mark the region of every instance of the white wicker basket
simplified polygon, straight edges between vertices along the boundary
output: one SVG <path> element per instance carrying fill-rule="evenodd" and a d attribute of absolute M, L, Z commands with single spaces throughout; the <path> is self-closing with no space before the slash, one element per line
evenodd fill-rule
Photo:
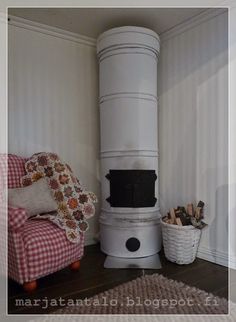
<path fill-rule="evenodd" d="M 162 234 L 163 238 L 164 252 L 166 257 L 169 261 L 174 262 L 178 264 L 190 264 L 195 260 L 198 247 L 201 235 L 201 230 L 196 228 L 191 225 L 184 226 L 180 226 L 166 223 L 161 220 Z"/>

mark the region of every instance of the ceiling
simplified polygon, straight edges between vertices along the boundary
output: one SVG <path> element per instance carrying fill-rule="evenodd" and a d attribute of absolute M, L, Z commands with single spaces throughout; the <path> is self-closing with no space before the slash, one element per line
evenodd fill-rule
<path fill-rule="evenodd" d="M 111 28 L 127 25 L 130 25 L 146 27 L 152 29 L 160 34 L 193 17 L 208 9 L 206 8 L 9 8 L 9 14 L 41 23 L 90 37 L 97 38 L 100 33 Z"/>

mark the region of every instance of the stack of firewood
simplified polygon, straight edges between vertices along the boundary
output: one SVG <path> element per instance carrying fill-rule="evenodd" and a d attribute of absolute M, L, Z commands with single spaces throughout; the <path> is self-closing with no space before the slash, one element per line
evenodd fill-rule
<path fill-rule="evenodd" d="M 196 207 L 194 208 L 193 204 L 187 204 L 186 208 L 182 206 L 178 206 L 177 208 L 171 208 L 170 210 L 165 217 L 161 219 L 166 223 L 173 224 L 181 226 L 192 225 L 197 228 L 200 229 L 204 228 L 207 224 L 203 222 L 204 214 L 204 203 L 203 201 L 199 201 Z"/>

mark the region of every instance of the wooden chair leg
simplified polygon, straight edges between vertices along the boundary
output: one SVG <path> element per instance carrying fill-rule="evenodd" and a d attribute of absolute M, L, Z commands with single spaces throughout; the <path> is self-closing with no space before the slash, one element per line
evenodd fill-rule
<path fill-rule="evenodd" d="M 26 282 L 23 284 L 23 287 L 26 292 L 33 292 L 37 287 L 37 282 L 35 279 L 34 281 Z"/>
<path fill-rule="evenodd" d="M 80 260 L 76 261 L 71 264 L 70 265 L 71 270 L 75 271 L 79 270 L 80 266 L 80 261 L 78 261 Z"/>

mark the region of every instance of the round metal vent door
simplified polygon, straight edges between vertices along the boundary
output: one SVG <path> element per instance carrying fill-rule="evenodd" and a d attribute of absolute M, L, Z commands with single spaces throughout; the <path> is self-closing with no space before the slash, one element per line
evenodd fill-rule
<path fill-rule="evenodd" d="M 129 238 L 126 242 L 126 247 L 129 251 L 133 252 L 137 251 L 140 247 L 140 241 L 136 238 L 133 237 Z"/>

